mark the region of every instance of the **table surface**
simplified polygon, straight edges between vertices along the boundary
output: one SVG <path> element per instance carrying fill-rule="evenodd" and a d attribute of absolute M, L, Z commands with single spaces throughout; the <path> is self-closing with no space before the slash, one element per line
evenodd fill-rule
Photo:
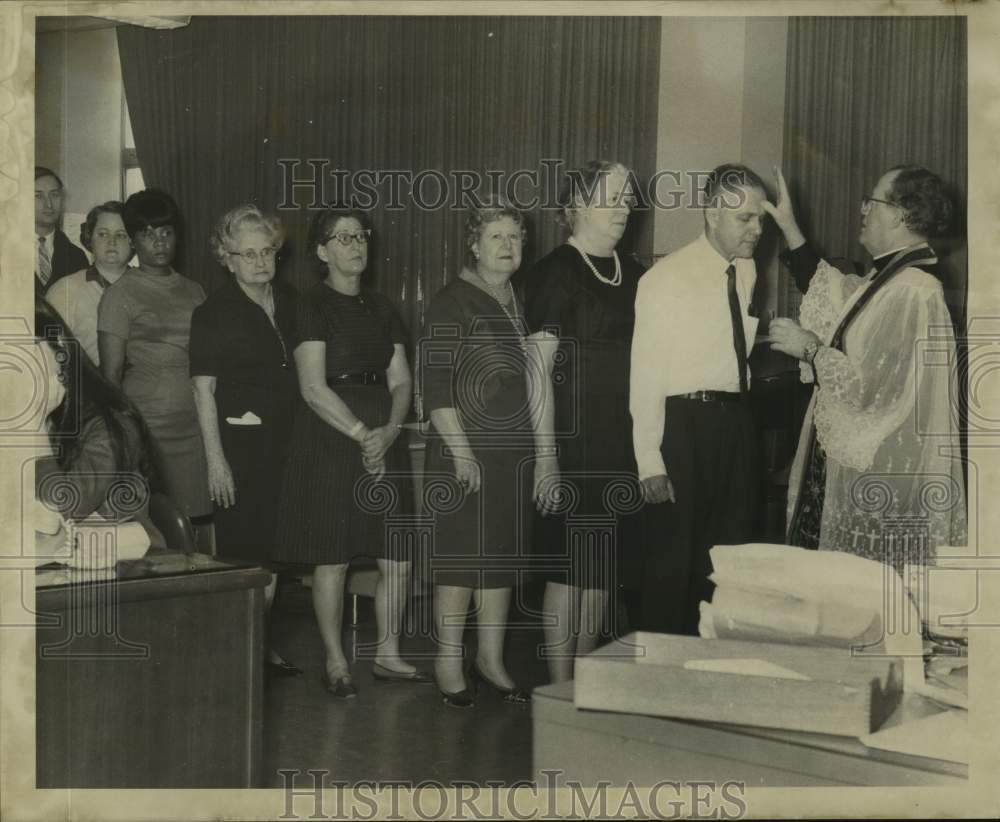
<path fill-rule="evenodd" d="M 176 552 L 153 552 L 140 559 L 120 561 L 110 568 L 90 570 L 52 564 L 36 568 L 35 583 L 36 601 L 56 610 L 67 606 L 78 593 L 85 591 L 96 596 L 102 591 L 111 592 L 121 602 L 162 597 L 261 587 L 266 586 L 270 579 L 270 572 L 252 563 L 236 561 L 221 561 L 207 554 Z"/>
<path fill-rule="evenodd" d="M 858 738 L 853 737 L 705 722 L 577 709 L 579 713 L 597 717 L 610 717 L 635 716 L 651 727 L 667 728 L 678 725 L 713 729 L 735 735 L 773 740 L 812 749 L 818 749 L 874 761 L 963 778 L 967 777 L 967 766 L 957 763 L 866 747 Z M 903 722 L 941 713 L 944 709 L 932 701 L 915 694 L 905 694 L 901 704 L 885 723 L 883 729 L 890 728 Z M 573 704 L 574 682 L 568 681 L 536 688 L 533 692 L 533 700 L 551 699 L 561 703 Z"/>

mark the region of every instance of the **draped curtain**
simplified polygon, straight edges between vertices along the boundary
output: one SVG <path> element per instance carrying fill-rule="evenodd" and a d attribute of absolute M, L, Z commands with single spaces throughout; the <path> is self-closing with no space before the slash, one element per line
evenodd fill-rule
<path fill-rule="evenodd" d="M 241 201 L 281 210 L 289 236 L 280 270 L 295 286 L 308 286 L 320 276 L 305 246 L 314 190 L 330 201 L 338 195 L 331 172 L 436 170 L 448 175 L 458 170 L 541 170 L 541 160 L 562 160 L 570 169 L 598 156 L 624 161 L 643 179 L 652 174 L 655 157 L 660 34 L 658 18 L 514 17 L 194 17 L 189 27 L 166 32 L 121 26 L 118 31 L 124 82 L 140 163 L 146 183 L 173 193 L 186 220 L 178 269 L 213 291 L 226 276 L 208 252 L 207 237 L 216 218 Z M 382 200 L 371 212 L 376 234 L 368 259 L 372 285 L 397 302 L 414 335 L 419 331 L 425 302 L 461 268 L 464 255 L 462 212 L 450 206 L 423 210 L 404 200 L 405 209 L 389 209 Z M 524 266 L 550 250 L 562 238 L 551 211 L 536 209 L 531 216 Z M 629 251 L 651 252 L 652 214 L 639 214 L 625 240 Z M 301 186 L 290 192 L 289 178 L 308 179 L 328 160 L 324 189 Z M 423 191 L 433 201 L 439 181 L 427 178 Z M 535 191 L 527 182 L 518 191 Z"/>
<path fill-rule="evenodd" d="M 857 239 L 860 228 L 860 202 L 887 168 L 908 162 L 923 165 L 940 175 L 951 186 L 958 213 L 951 235 L 935 242 L 947 301 L 957 328 L 964 328 L 967 287 L 967 257 L 964 210 L 967 187 L 967 54 L 966 17 L 827 18 L 797 17 L 789 19 L 783 168 L 803 230 L 824 257 L 867 264 L 868 258 Z M 787 281 L 785 314 L 795 316 L 800 298 L 793 281 Z"/>

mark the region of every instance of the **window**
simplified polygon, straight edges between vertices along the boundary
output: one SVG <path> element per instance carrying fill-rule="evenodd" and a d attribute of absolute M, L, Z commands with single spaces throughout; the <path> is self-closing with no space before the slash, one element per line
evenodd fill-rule
<path fill-rule="evenodd" d="M 131 122 L 126 99 L 123 90 L 122 97 L 122 120 L 121 124 L 122 140 L 121 181 L 122 197 L 123 201 L 132 194 L 145 188 L 143 176 L 137 156 Z"/>

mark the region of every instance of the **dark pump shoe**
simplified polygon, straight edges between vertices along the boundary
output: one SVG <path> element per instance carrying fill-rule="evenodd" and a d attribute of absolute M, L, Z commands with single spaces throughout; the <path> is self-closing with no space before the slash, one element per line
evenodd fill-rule
<path fill-rule="evenodd" d="M 281 677 L 291 677 L 303 675 L 303 670 L 292 664 L 284 660 L 278 662 L 266 660 L 264 664 L 265 672 L 272 676 Z"/>
<path fill-rule="evenodd" d="M 383 682 L 405 682 L 421 684 L 425 684 L 433 682 L 432 677 L 426 672 L 419 670 L 415 670 L 409 673 L 396 671 L 388 668 L 377 663 L 373 663 L 372 673 L 375 680 Z"/>
<path fill-rule="evenodd" d="M 530 693 L 517 687 L 511 688 L 502 687 L 491 680 L 479 669 L 478 663 L 474 663 L 470 672 L 473 679 L 481 681 L 499 694 L 504 702 L 515 704 L 526 704 L 530 702 Z"/>
<path fill-rule="evenodd" d="M 439 685 L 438 689 L 445 704 L 457 708 L 465 708 L 472 707 L 475 701 L 473 692 L 467 688 L 457 692 L 449 692 L 441 689 Z"/>
<path fill-rule="evenodd" d="M 323 680 L 325 688 L 333 697 L 340 699 L 347 699 L 356 697 L 357 693 L 357 689 L 352 682 L 350 675 L 345 675 L 333 680 L 330 678 L 328 673 L 324 672 L 323 676 Z"/>

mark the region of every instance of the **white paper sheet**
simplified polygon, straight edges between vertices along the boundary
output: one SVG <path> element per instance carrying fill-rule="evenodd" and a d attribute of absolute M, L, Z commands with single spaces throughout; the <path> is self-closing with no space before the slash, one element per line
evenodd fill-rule
<path fill-rule="evenodd" d="M 811 678 L 795 671 L 761 659 L 751 658 L 729 658 L 725 659 L 703 659 L 687 660 L 682 667 L 688 670 L 694 670 L 710 672 L 735 674 L 747 676 L 762 676 L 767 677 L 809 681 Z"/>

